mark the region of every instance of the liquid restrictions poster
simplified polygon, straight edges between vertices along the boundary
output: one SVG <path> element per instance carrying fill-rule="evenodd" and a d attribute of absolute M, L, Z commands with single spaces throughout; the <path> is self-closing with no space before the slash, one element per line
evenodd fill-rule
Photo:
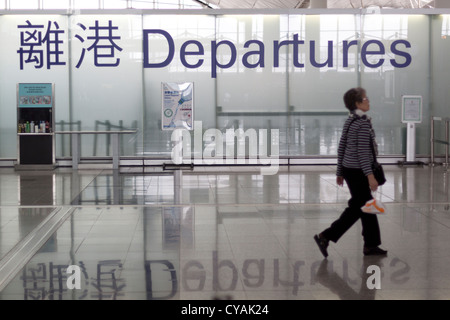
<path fill-rule="evenodd" d="M 17 85 L 18 95 L 18 106 L 22 108 L 41 108 L 45 107 L 52 108 L 53 85 L 50 83 L 21 83 Z"/>
<path fill-rule="evenodd" d="M 182 129 L 193 130 L 193 83 L 189 82 L 185 83 L 162 83 L 162 129 L 166 130 Z"/>

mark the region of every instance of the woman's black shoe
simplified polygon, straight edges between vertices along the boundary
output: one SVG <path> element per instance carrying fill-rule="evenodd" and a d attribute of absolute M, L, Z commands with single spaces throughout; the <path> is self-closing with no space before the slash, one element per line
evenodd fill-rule
<path fill-rule="evenodd" d="M 363 251 L 364 255 L 368 256 L 373 255 L 387 255 L 387 251 L 382 249 L 378 247 L 364 247 Z"/>
<path fill-rule="evenodd" d="M 327 249 L 329 242 L 328 240 L 323 237 L 319 234 L 314 236 L 314 240 L 315 240 L 321 252 L 324 255 L 325 259 L 328 255 Z"/>

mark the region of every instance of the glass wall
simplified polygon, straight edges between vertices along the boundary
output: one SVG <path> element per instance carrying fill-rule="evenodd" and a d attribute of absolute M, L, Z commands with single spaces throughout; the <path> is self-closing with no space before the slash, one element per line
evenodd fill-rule
<path fill-rule="evenodd" d="M 17 102 L 16 89 L 17 83 L 54 83 L 56 88 L 56 117 L 57 121 L 70 119 L 70 82 L 69 78 L 70 72 L 67 55 L 69 48 L 67 31 L 69 27 L 69 21 L 66 15 L 6 15 L 0 17 L 0 36 L 2 57 L 0 61 L 0 158 L 10 158 L 17 159 Z M 51 36 L 54 43 L 58 42 L 56 51 L 64 53 L 65 57 L 59 60 L 55 54 L 43 55 L 46 46 L 43 40 L 47 34 L 47 30 L 51 30 Z"/>
<path fill-rule="evenodd" d="M 331 14 L 311 15 L 290 11 L 273 14 L 222 14 L 220 10 L 207 15 L 179 10 L 170 15 L 144 10 L 131 15 L 129 11 L 114 10 L 114 14 L 105 14 L 100 9 L 99 14 L 66 13 L 57 14 L 5 14 L 0 17 L 0 37 L 3 55 L 0 61 L 0 160 L 17 158 L 17 138 L 16 83 L 55 82 L 56 94 L 56 130 L 92 130 L 137 129 L 137 134 L 122 136 L 122 157 L 170 158 L 173 149 L 172 130 L 162 130 L 162 82 L 194 82 L 194 119 L 204 133 L 208 129 L 216 129 L 224 134 L 227 129 L 279 129 L 280 157 L 336 157 L 338 142 L 347 113 L 342 101 L 343 92 L 352 87 L 361 86 L 367 89 L 371 104 L 371 112 L 381 155 L 393 156 L 405 154 L 406 128 L 401 122 L 401 95 L 421 95 L 423 99 L 423 122 L 417 126 L 417 154 L 430 155 L 430 120 L 432 116 L 447 117 L 447 89 L 449 64 L 446 58 L 450 25 L 448 16 L 433 14 L 398 15 L 394 14 Z M 112 154 L 108 135 L 82 135 L 82 157 L 103 157 Z M 71 157 L 70 136 L 57 135 L 56 158 Z"/>
<path fill-rule="evenodd" d="M 417 148 L 417 154 L 430 154 L 430 129 L 429 122 L 431 110 L 430 105 L 429 69 L 430 55 L 429 36 L 430 38 L 429 16 L 419 15 L 369 15 L 362 18 L 362 29 L 365 41 L 378 40 L 383 44 L 387 52 L 384 56 L 385 62 L 382 66 L 375 68 L 362 67 L 361 78 L 361 85 L 367 88 L 373 110 L 371 112 L 378 135 L 377 139 L 382 154 L 401 154 L 405 147 L 405 126 L 401 121 L 401 96 L 406 95 L 421 95 L 424 102 L 423 123 L 416 126 Z M 411 63 L 404 67 L 396 67 L 397 64 L 406 64 L 408 57 L 401 52 L 407 52 L 411 57 Z M 375 65 L 381 56 L 375 55 L 369 58 L 372 65 Z"/>
<path fill-rule="evenodd" d="M 447 53 L 450 48 L 450 15 L 435 15 L 430 17 L 431 23 L 431 27 L 433 31 L 428 40 L 432 55 L 429 67 L 430 71 L 431 87 L 430 109 L 431 111 L 431 116 L 441 117 L 444 119 L 450 117 L 449 105 L 450 99 L 450 83 L 449 79 L 450 65 Z M 445 140 L 446 134 L 446 127 L 444 121 L 435 121 L 435 138 Z M 445 153 L 445 146 L 441 144 L 435 144 L 435 150 L 436 154 L 440 154 Z"/>
<path fill-rule="evenodd" d="M 111 15 L 98 17 L 94 15 L 76 15 L 70 17 L 71 33 L 71 71 L 70 75 L 71 89 L 71 113 L 58 119 L 72 122 L 72 130 L 79 125 L 82 130 L 106 131 L 128 129 L 137 129 L 139 121 L 142 127 L 143 109 L 142 42 L 142 21 L 141 16 L 127 15 Z M 109 135 L 82 135 L 82 156 L 104 156 L 112 153 Z M 141 148 L 137 147 L 142 143 L 137 137 L 123 136 L 121 145 L 123 155 L 136 155 Z M 70 139 L 62 136 L 58 138 Z"/>
<path fill-rule="evenodd" d="M 194 120 L 202 121 L 204 128 L 215 127 L 216 84 L 215 79 L 211 78 L 211 41 L 215 41 L 215 17 L 206 15 L 144 15 L 143 20 L 143 26 L 145 30 L 160 30 L 165 31 L 169 34 L 170 38 L 163 36 L 160 31 L 148 34 L 148 64 L 158 64 L 169 58 L 170 51 L 168 44 L 171 38 L 174 42 L 173 57 L 170 64 L 165 67 L 151 68 L 144 68 L 145 98 L 143 132 L 144 156 L 170 157 L 172 149 L 172 143 L 171 139 L 172 131 L 162 130 L 162 105 L 161 82 L 194 82 Z M 187 51 L 195 52 L 201 48 L 205 51 L 203 55 L 186 55 L 184 65 L 181 59 L 180 51 L 184 44 Z M 202 64 L 195 68 L 190 68 L 185 66 L 198 64 L 199 60 L 203 60 Z M 193 40 L 199 42 L 189 44 Z"/>

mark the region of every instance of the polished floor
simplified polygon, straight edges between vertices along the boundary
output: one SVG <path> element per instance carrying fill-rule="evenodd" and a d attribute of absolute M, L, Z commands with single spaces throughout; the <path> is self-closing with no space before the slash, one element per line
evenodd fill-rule
<path fill-rule="evenodd" d="M 0 300 L 190 300 L 232 299 L 245 300 L 405 300 L 450 299 L 450 207 L 448 174 L 444 166 L 402 167 L 390 165 L 385 167 L 388 182 L 374 195 L 387 207 L 387 214 L 379 216 L 383 247 L 389 251 L 387 257 L 364 257 L 360 222 L 356 223 L 338 242 L 330 244 L 328 258 L 324 260 L 313 239 L 314 235 L 330 225 L 344 209 L 349 196 L 347 188 L 335 185 L 335 166 L 301 166 L 281 167 L 276 175 L 260 175 L 259 170 L 248 167 L 196 167 L 192 170 L 163 170 L 159 168 L 124 168 L 119 171 L 105 170 L 85 170 L 73 171 L 69 168 L 58 168 L 52 171 L 16 171 L 10 168 L 0 168 Z M 78 266 L 78 278 L 72 278 L 73 273 L 69 266 Z M 69 277 L 79 284 L 78 288 L 69 287 Z"/>

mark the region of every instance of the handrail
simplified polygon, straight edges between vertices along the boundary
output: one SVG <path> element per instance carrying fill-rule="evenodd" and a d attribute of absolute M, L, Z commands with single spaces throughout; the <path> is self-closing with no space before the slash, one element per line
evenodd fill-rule
<path fill-rule="evenodd" d="M 445 156 L 445 161 L 444 165 L 448 167 L 449 161 L 449 144 L 450 146 L 449 126 L 450 118 L 435 117 L 431 117 L 431 140 L 430 138 L 431 146 L 431 160 L 430 164 L 432 165 L 436 164 L 434 160 L 435 156 L 434 143 L 444 144 L 446 149 Z M 445 121 L 445 140 L 437 139 L 435 139 L 434 128 L 434 122 L 437 121 Z"/>
<path fill-rule="evenodd" d="M 79 134 L 124 134 L 137 133 L 137 130 L 122 130 L 108 131 L 88 130 L 79 130 L 81 131 L 75 130 L 69 130 L 67 131 L 55 131 L 56 134 L 74 134 L 72 133 Z"/>
<path fill-rule="evenodd" d="M 120 156 L 119 149 L 119 134 L 130 134 L 137 133 L 138 130 L 132 130 L 126 129 L 128 130 L 103 131 L 91 130 L 84 130 L 56 131 L 53 133 L 58 134 L 70 134 L 72 138 L 72 165 L 73 169 L 77 169 L 80 161 L 80 156 L 81 142 L 80 135 L 85 134 L 107 134 L 112 135 L 112 149 L 113 169 L 119 169 L 119 160 Z"/>

